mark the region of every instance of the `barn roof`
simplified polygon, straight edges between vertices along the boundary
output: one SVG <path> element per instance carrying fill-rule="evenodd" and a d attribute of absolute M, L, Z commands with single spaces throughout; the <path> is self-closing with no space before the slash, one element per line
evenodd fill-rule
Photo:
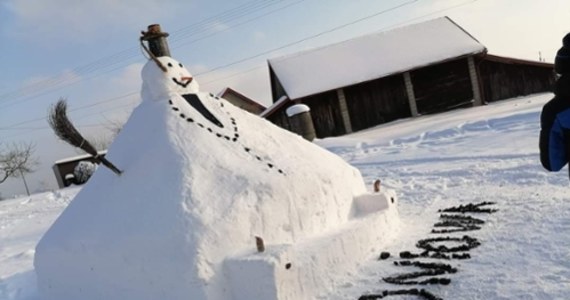
<path fill-rule="evenodd" d="M 429 21 L 352 39 L 332 45 L 269 60 L 268 62 L 290 99 L 295 99 L 342 87 L 376 79 L 393 74 L 399 73 L 458 57 L 486 52 L 486 48 L 462 28 L 447 17 L 443 17 Z"/>
<path fill-rule="evenodd" d="M 217 96 L 223 98 L 228 94 L 232 94 L 237 97 L 241 99 L 242 101 L 251 105 L 254 106 L 261 111 L 263 111 L 267 108 L 261 104 L 257 102 L 229 87 L 227 87 L 220 91 Z"/>

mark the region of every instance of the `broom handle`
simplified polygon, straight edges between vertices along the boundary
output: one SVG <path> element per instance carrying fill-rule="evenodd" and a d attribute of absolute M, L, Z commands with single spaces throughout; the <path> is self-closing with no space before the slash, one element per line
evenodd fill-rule
<path fill-rule="evenodd" d="M 100 160 L 101 163 L 110 169 L 115 173 L 118 175 L 121 175 L 122 173 L 122 171 L 120 170 L 114 165 L 104 157 L 99 157 L 96 159 Z"/>

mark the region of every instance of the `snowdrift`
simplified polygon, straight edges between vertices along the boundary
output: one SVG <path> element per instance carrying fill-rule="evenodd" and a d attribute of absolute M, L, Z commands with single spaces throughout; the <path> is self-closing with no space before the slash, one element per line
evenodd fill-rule
<path fill-rule="evenodd" d="M 169 69 L 165 74 L 150 60 L 143 70 L 143 102 L 135 109 L 106 156 L 125 172 L 119 176 L 101 167 L 43 237 L 37 247 L 34 263 L 40 291 L 45 299 L 244 299 L 307 299 L 324 290 L 335 273 L 349 271 L 372 254 L 372 250 L 397 224 L 396 197 L 388 192 L 367 197 L 377 200 L 363 199 L 366 189 L 360 172 L 335 155 L 254 115 L 248 113 L 213 95 L 199 92 L 196 82 L 184 81 L 190 74 L 175 60 L 161 56 L 160 61 Z M 258 254 L 255 248 L 255 235 L 265 239 L 267 251 Z M 330 253 L 319 255 L 321 247 L 328 247 Z"/>

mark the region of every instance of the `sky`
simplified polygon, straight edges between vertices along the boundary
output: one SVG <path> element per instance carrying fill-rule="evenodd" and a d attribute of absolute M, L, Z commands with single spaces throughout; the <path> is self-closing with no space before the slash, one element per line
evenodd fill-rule
<path fill-rule="evenodd" d="M 202 91 L 216 93 L 229 86 L 264 105 L 271 103 L 267 60 L 273 58 L 361 36 L 443 16 L 448 16 L 486 46 L 489 53 L 523 59 L 552 61 L 564 35 L 570 31 L 570 3 L 566 0 L 359 0 L 350 1 L 328 0 L 198 0 L 181 1 L 135 0 L 114 1 L 28 0 L 0 0 L 0 145 L 5 147 L 16 143 L 34 143 L 38 162 L 37 171 L 25 177 L 32 192 L 58 187 L 51 166 L 57 160 L 81 154 L 55 137 L 45 120 L 50 107 L 60 98 L 67 98 L 70 118 L 89 140 L 111 140 L 112 130 L 125 121 L 140 99 L 140 71 L 146 60 L 138 42 L 140 34 L 148 25 L 158 23 L 167 33 L 172 56 L 183 63 L 198 80 Z M 0 195 L 4 197 L 26 193 L 21 178 L 14 178 L 0 184 Z"/>

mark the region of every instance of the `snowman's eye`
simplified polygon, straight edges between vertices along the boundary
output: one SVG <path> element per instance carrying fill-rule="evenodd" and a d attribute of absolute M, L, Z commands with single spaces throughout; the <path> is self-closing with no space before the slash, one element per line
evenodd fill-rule
<path fill-rule="evenodd" d="M 179 62 L 179 66 L 182 68 L 184 66 L 180 63 Z"/>
<path fill-rule="evenodd" d="M 172 63 L 168 62 L 170 63 L 166 64 L 170 67 L 173 67 Z"/>

